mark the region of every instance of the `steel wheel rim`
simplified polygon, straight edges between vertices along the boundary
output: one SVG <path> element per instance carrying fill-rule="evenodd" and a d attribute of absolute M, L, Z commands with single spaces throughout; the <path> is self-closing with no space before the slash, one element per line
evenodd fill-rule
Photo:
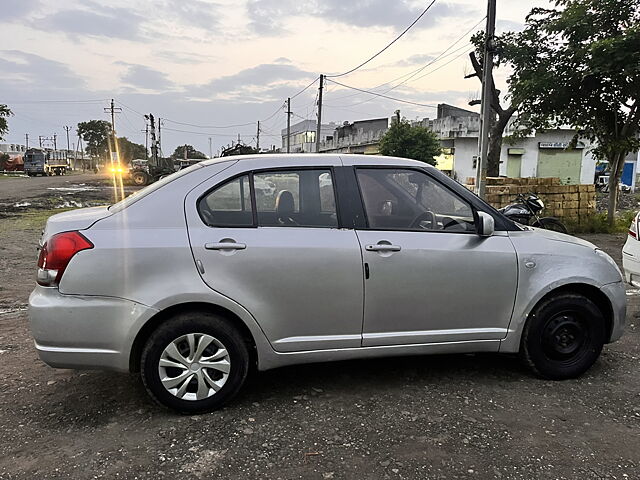
<path fill-rule="evenodd" d="M 182 400 L 195 401 L 207 399 L 214 395 L 224 386 L 228 379 L 230 370 L 230 359 L 228 351 L 221 341 L 211 336 L 201 333 L 191 333 L 179 337 L 170 342 L 163 351 L 160 357 L 158 368 L 160 382 L 169 393 Z"/>
<path fill-rule="evenodd" d="M 547 357 L 556 360 L 571 362 L 583 352 L 589 340 L 589 333 L 583 320 L 574 312 L 564 312 L 554 316 L 548 321 L 543 329 L 542 344 Z"/>

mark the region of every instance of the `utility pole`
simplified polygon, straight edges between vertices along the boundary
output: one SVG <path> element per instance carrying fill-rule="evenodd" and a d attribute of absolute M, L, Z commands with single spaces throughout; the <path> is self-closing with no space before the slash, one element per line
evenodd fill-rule
<path fill-rule="evenodd" d="M 158 151 L 158 145 L 156 141 L 155 126 L 155 120 L 153 114 L 145 115 L 145 117 L 149 121 L 151 129 L 151 152 L 152 156 L 151 161 L 153 166 L 157 165 Z"/>
<path fill-rule="evenodd" d="M 320 147 L 321 126 L 322 116 L 323 92 L 324 80 L 324 76 L 325 75 L 321 74 L 319 83 L 318 106 L 317 120 L 316 139 L 316 153 L 319 153 Z"/>
<path fill-rule="evenodd" d="M 63 128 L 64 128 L 66 132 L 67 144 L 67 151 L 71 150 L 70 149 L 70 143 L 69 136 L 69 132 L 72 127 L 68 126 L 64 126 Z"/>
<path fill-rule="evenodd" d="M 145 120 L 145 129 L 140 131 L 145 133 L 145 159 L 148 159 L 148 147 L 149 131 L 149 127 Z"/>
<path fill-rule="evenodd" d="M 212 137 L 208 137 L 209 145 L 209 151 L 210 155 L 209 156 L 210 159 L 213 158 L 212 149 Z"/>
<path fill-rule="evenodd" d="M 185 161 L 188 160 L 188 156 L 187 147 L 189 147 L 185 144 L 184 146 L 183 157 Z"/>
<path fill-rule="evenodd" d="M 25 146 L 25 150 L 28 150 L 29 148 L 29 135 L 27 132 L 25 135 L 26 144 Z"/>
<path fill-rule="evenodd" d="M 163 125 L 162 120 L 161 118 L 158 118 L 158 146 L 160 150 L 161 151 L 162 151 L 161 138 L 161 126 Z"/>
<path fill-rule="evenodd" d="M 291 121 L 290 123 L 291 115 L 291 100 L 289 97 L 287 100 L 287 130 L 286 149 L 286 153 L 290 153 L 290 149 Z"/>
<path fill-rule="evenodd" d="M 481 113 L 481 131 L 479 139 L 479 155 L 477 163 L 476 180 L 476 191 L 477 195 L 484 199 L 486 194 L 487 159 L 490 127 L 492 115 L 491 102 L 493 60 L 494 40 L 496 16 L 496 0 L 488 0 L 487 15 L 487 20 L 485 32 L 485 40 L 483 66 Z"/>
<path fill-rule="evenodd" d="M 111 117 L 111 131 L 112 135 L 113 147 L 112 152 L 117 152 L 117 145 L 115 125 L 115 113 L 121 113 L 123 109 L 119 107 L 115 107 L 114 99 L 111 99 L 110 106 L 104 108 L 104 113 L 110 113 Z M 113 155 L 110 160 L 113 162 Z"/>
<path fill-rule="evenodd" d="M 41 150 L 42 148 L 43 137 L 41 136 L 39 136 L 39 146 Z"/>
<path fill-rule="evenodd" d="M 54 147 L 54 151 L 57 151 L 57 134 L 53 134 L 53 141 Z"/>
<path fill-rule="evenodd" d="M 257 121 L 257 127 L 256 144 L 256 148 L 258 151 L 259 154 L 260 148 L 260 121 Z"/>

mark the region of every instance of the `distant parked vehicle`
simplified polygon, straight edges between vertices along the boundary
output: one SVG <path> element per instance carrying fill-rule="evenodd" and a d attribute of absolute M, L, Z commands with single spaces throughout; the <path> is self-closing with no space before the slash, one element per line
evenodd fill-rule
<path fill-rule="evenodd" d="M 568 231 L 564 224 L 558 219 L 554 217 L 540 217 L 539 214 L 544 208 L 544 203 L 536 194 L 530 193 L 526 195 L 522 194 L 518 194 L 516 198 L 518 203 L 511 204 L 500 209 L 503 214 L 512 220 L 523 225 L 528 225 L 567 234 Z"/>
<path fill-rule="evenodd" d="M 432 166 L 414 160 L 366 155 L 260 155 L 205 160 L 166 178 L 113 205 L 56 214 L 48 220 L 40 244 L 36 286 L 30 297 L 31 330 L 39 357 L 51 366 L 63 368 L 100 368 L 139 372 L 150 395 L 161 404 L 182 412 L 202 412 L 221 407 L 239 391 L 251 369 L 265 370 L 292 364 L 403 355 L 481 352 L 520 353 L 526 364 L 542 377 L 556 379 L 577 378 L 596 361 L 604 345 L 621 337 L 626 314 L 626 296 L 621 271 L 609 256 L 590 242 L 562 234 L 518 225 Z M 380 383 L 379 393 L 395 386 Z"/>
<path fill-rule="evenodd" d="M 629 228 L 627 239 L 622 251 L 623 264 L 626 280 L 628 283 L 636 287 L 640 288 L 640 240 L 639 236 L 640 226 L 640 212 L 634 218 Z"/>
<path fill-rule="evenodd" d="M 64 175 L 69 168 L 69 162 L 65 152 L 59 151 L 47 151 L 36 149 L 28 149 L 24 156 L 24 171 L 29 176 L 35 176 L 40 175 L 45 176 L 60 175 Z"/>

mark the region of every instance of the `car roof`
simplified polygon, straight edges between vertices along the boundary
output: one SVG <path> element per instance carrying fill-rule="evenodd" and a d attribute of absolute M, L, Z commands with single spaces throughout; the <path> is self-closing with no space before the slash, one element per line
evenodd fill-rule
<path fill-rule="evenodd" d="M 300 165 L 300 160 L 303 159 L 310 165 L 320 163 L 328 157 L 339 158 L 347 164 L 374 165 L 378 163 L 381 165 L 394 165 L 435 169 L 435 167 L 420 161 L 405 158 L 376 155 L 349 154 L 329 153 L 305 153 L 293 154 L 257 154 L 230 156 L 221 157 L 202 161 L 201 164 L 205 166 L 211 165 L 227 161 L 242 161 L 259 159 L 267 164 L 269 159 L 278 159 L 280 164 L 283 159 L 290 158 L 292 166 Z"/>

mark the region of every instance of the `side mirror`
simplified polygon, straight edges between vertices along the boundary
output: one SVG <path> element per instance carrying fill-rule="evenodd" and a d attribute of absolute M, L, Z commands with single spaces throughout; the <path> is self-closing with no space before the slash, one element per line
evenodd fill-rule
<path fill-rule="evenodd" d="M 477 232 L 479 236 L 484 237 L 488 237 L 494 234 L 495 228 L 495 222 L 493 217 L 489 214 L 485 212 L 478 212 L 478 219 Z"/>

